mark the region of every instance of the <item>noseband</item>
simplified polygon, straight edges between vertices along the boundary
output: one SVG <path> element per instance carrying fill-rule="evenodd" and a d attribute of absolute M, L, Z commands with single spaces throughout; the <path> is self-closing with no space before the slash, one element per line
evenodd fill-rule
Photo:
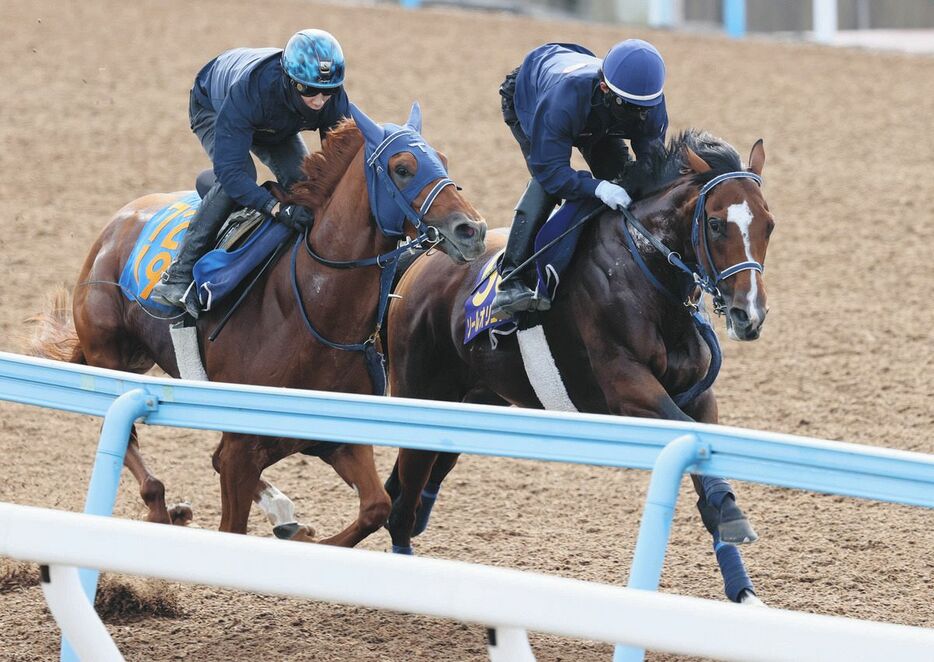
<path fill-rule="evenodd" d="M 700 189 L 692 220 L 691 242 L 697 259 L 697 270 L 692 273 L 695 283 L 704 291 L 712 296 L 714 312 L 719 315 L 723 313 L 726 304 L 718 286 L 720 282 L 736 274 L 748 270 L 763 273 L 764 267 L 759 261 L 745 261 L 737 263 L 721 271 L 717 270 L 710 248 L 708 233 L 709 224 L 705 211 L 706 196 L 711 190 L 724 181 L 731 179 L 751 179 L 761 186 L 761 177 L 749 171 L 736 171 L 719 175 L 710 180 Z M 709 269 L 700 258 L 703 250 Z"/>

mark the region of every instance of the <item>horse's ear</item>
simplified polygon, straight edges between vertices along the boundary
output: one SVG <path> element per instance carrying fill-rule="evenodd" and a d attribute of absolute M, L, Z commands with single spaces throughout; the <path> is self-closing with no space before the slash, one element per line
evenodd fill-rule
<path fill-rule="evenodd" d="M 684 154 L 686 165 L 693 171 L 698 174 L 701 174 L 710 170 L 711 169 L 710 165 L 699 156 L 688 146 L 684 146 Z"/>
<path fill-rule="evenodd" d="M 419 102 L 415 101 L 412 106 L 409 117 L 405 123 L 416 131 L 416 132 L 421 133 L 422 119 Z"/>
<path fill-rule="evenodd" d="M 760 137 L 753 146 L 750 153 L 748 169 L 757 175 L 761 176 L 765 161 L 764 143 Z"/>
<path fill-rule="evenodd" d="M 351 115 L 367 143 L 377 145 L 382 142 L 384 135 L 383 128 L 371 119 L 360 109 L 351 102 L 350 107 Z"/>

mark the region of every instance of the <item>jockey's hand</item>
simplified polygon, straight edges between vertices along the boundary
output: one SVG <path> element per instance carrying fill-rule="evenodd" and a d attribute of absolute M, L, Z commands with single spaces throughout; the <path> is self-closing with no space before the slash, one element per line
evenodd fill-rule
<path fill-rule="evenodd" d="M 625 189 L 608 181 L 601 181 L 598 185 L 595 192 L 597 197 L 609 207 L 615 210 L 621 210 L 629 207 L 632 201 Z"/>
<path fill-rule="evenodd" d="M 294 230 L 302 232 L 307 228 L 311 226 L 314 220 L 314 215 L 312 211 L 306 207 L 300 205 L 290 204 L 281 206 L 275 216 L 276 220 L 281 223 Z"/>

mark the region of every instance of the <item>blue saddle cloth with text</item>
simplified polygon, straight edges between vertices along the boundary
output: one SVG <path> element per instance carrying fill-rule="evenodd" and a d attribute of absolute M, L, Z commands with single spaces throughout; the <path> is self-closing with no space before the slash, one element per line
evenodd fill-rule
<path fill-rule="evenodd" d="M 548 292 L 550 298 L 554 301 L 561 276 L 573 257 L 584 224 L 573 226 L 585 217 L 591 216 L 603 206 L 601 201 L 594 199 L 567 201 L 552 214 L 537 234 L 534 244 L 535 253 L 553 241 L 554 245 L 546 249 L 535 260 L 538 292 Z M 501 252 L 497 252 L 484 266 L 470 294 L 465 301 L 465 333 L 463 343 L 467 344 L 482 332 L 491 329 L 503 330 L 516 324 L 515 317 L 499 318 L 492 316 L 492 303 L 502 278 L 497 267 Z"/>
<path fill-rule="evenodd" d="M 171 314 L 178 310 L 150 300 L 151 291 L 177 254 L 191 220 L 201 203 L 200 195 L 192 191 L 173 203 L 156 212 L 145 225 L 120 276 L 119 284 L 125 296 L 153 312 Z M 217 248 L 207 253 L 196 263 L 193 272 L 199 298 L 205 310 L 229 295 L 243 279 L 275 251 L 277 247 L 291 235 L 292 230 L 268 217 L 238 246 L 232 250 Z"/>

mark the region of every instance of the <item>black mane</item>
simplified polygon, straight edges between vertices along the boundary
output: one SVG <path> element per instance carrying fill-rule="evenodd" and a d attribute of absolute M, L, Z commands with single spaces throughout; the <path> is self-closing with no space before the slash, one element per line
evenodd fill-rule
<path fill-rule="evenodd" d="M 686 166 L 682 148 L 687 146 L 711 166 L 711 170 L 695 177 L 695 183 L 701 185 L 715 176 L 723 173 L 743 170 L 742 163 L 739 155 L 729 143 L 705 131 L 690 129 L 678 134 L 670 139 L 668 145 L 645 157 L 637 160 L 625 173 L 623 185 L 635 200 L 643 198 L 666 186 L 684 174 Z"/>

